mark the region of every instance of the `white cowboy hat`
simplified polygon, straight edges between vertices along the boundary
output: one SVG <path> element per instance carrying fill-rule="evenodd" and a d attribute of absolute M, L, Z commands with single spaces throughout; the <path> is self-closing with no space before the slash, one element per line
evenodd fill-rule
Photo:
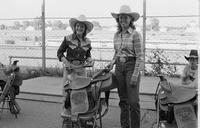
<path fill-rule="evenodd" d="M 90 22 L 86 20 L 86 16 L 85 15 L 81 15 L 77 18 L 71 18 L 69 21 L 70 26 L 73 31 L 75 31 L 75 24 L 78 22 L 80 22 L 86 25 L 87 29 L 86 27 L 86 32 L 87 34 L 92 31 L 93 27 L 93 24 Z"/>
<path fill-rule="evenodd" d="M 118 18 L 120 14 L 125 14 L 131 16 L 134 20 L 133 19 L 134 22 L 138 20 L 140 16 L 139 13 L 135 12 L 132 12 L 130 7 L 127 5 L 122 5 L 120 8 L 120 9 L 119 13 L 111 13 L 111 14 L 116 20 Z"/>

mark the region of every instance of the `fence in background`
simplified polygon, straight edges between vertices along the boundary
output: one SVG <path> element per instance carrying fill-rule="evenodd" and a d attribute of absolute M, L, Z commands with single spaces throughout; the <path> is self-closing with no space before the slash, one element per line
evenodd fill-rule
<path fill-rule="evenodd" d="M 41 51 L 41 46 L 36 46 L 32 47 L 26 46 L 18 46 L 12 47 L 6 46 L 7 50 L 8 48 L 10 52 L 11 51 L 15 52 L 14 56 L 13 54 L 8 56 L 7 57 L 10 64 L 14 61 L 12 60 L 20 60 L 20 61 L 19 65 L 24 66 L 38 67 L 42 67 L 42 59 L 41 55 L 39 56 L 33 56 L 39 52 L 37 51 Z M 177 66 L 179 70 L 178 73 L 182 73 L 181 72 L 183 68 L 186 63 L 186 60 L 184 63 L 184 55 L 188 55 L 189 51 L 190 50 L 166 49 L 162 51 L 166 52 L 163 54 L 170 60 L 172 61 L 163 64 L 166 65 L 173 65 Z M 112 56 L 114 52 L 113 48 L 93 48 L 92 51 L 92 55 L 93 59 L 95 62 L 95 67 L 93 68 L 103 68 L 112 58 Z M 62 63 L 57 60 L 56 54 L 58 47 L 46 47 L 46 50 L 48 57 L 46 57 L 47 65 L 47 67 L 55 67 L 62 68 Z M 157 64 L 151 61 L 148 61 L 152 53 L 152 51 L 159 50 L 157 49 L 148 48 L 147 50 L 146 48 L 146 58 L 145 67 L 146 69 L 150 69 L 152 64 L 156 65 L 154 64 Z M 24 54 L 29 52 L 31 51 L 31 53 L 29 54 Z M 25 52 L 21 54 L 20 53 L 20 52 L 18 51 Z M 168 56 L 165 55 L 168 54 Z M 161 50 L 163 49 L 158 49 Z M 170 58 L 171 56 L 171 60 Z"/>
<path fill-rule="evenodd" d="M 188 16 L 147 16 L 145 20 L 150 21 L 146 26 L 146 41 L 145 46 L 146 58 L 152 55 L 151 51 L 157 49 L 163 49 L 166 54 L 170 59 L 170 64 L 183 65 L 180 63 L 186 63 L 184 56 L 188 55 L 190 49 L 196 49 L 197 45 L 199 41 L 199 33 L 196 34 L 196 30 L 199 29 L 193 21 L 198 21 L 199 16 L 194 15 Z M 42 62 L 40 58 L 42 57 L 42 43 L 41 18 L 14 18 L 12 19 L 0 19 L 0 62 L 7 63 L 12 60 L 7 59 L 10 56 L 15 56 L 21 59 L 21 64 L 25 65 L 29 65 L 33 64 L 41 67 Z M 96 24 L 93 32 L 89 33 L 88 37 L 92 40 L 93 44 L 93 50 L 92 54 L 95 60 L 102 61 L 106 61 L 110 60 L 113 52 L 112 45 L 112 41 L 111 41 L 116 30 L 116 24 L 112 17 L 88 17 L 89 20 Z M 68 21 L 69 17 L 46 17 L 46 45 L 45 49 L 47 63 L 46 61 L 47 68 L 49 66 L 61 66 L 57 59 L 50 59 L 52 58 L 56 58 L 56 51 L 64 36 L 65 36 L 71 33 L 71 29 L 69 26 Z M 143 29 L 142 22 L 142 18 L 140 18 L 135 25 L 137 30 L 141 33 Z M 169 26 L 165 26 L 164 23 L 165 21 L 169 21 L 169 23 L 184 23 L 181 21 L 189 21 L 183 25 L 179 25 Z M 148 61 L 146 59 L 146 64 L 149 65 Z M 111 55 L 106 54 L 111 52 Z M 36 59 L 29 59 L 34 58 Z"/>

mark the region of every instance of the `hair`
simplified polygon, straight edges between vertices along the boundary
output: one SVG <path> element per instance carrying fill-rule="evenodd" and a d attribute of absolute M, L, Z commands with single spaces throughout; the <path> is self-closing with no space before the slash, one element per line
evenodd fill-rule
<path fill-rule="evenodd" d="M 119 32 L 123 31 L 122 30 L 122 28 L 119 22 L 119 18 L 116 18 L 117 26 L 118 33 Z M 136 28 L 134 24 L 133 25 L 134 18 L 132 18 L 129 25 L 134 31 Z"/>
<path fill-rule="evenodd" d="M 83 39 L 84 41 L 87 34 L 86 32 L 87 30 L 87 26 L 83 23 L 85 27 L 85 30 L 82 37 L 83 37 Z M 76 29 L 73 33 L 73 34 L 76 39 Z M 75 27 L 77 23 L 79 23 L 78 21 L 75 25 Z"/>

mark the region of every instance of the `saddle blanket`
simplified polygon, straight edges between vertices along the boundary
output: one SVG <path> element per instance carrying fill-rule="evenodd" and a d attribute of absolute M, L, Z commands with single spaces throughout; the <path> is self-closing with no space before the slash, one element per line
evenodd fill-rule
<path fill-rule="evenodd" d="M 179 105 L 174 105 L 174 114 L 177 124 L 178 128 L 197 128 L 197 118 L 195 114 L 194 108 L 193 108 L 192 104 L 181 104 Z"/>

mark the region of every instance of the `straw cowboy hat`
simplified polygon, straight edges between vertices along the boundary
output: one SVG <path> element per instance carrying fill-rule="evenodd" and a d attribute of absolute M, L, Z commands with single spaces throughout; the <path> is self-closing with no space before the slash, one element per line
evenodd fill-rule
<path fill-rule="evenodd" d="M 135 12 L 132 12 L 130 7 L 127 5 L 122 5 L 120 8 L 120 9 L 119 13 L 111 13 L 111 14 L 116 20 L 118 18 L 120 14 L 124 14 L 128 15 L 133 18 L 133 20 L 134 22 L 138 20 L 140 16 L 139 13 Z"/>
<path fill-rule="evenodd" d="M 185 59 L 188 60 L 190 59 L 188 58 L 193 58 L 198 59 L 198 51 L 196 50 L 191 50 L 189 56 L 190 57 L 186 57 L 185 55 Z"/>
<path fill-rule="evenodd" d="M 69 21 L 70 26 L 73 31 L 75 31 L 75 27 L 76 23 L 80 22 L 86 25 L 87 29 L 86 27 L 86 32 L 87 34 L 92 31 L 93 27 L 93 24 L 90 22 L 86 20 L 86 16 L 85 15 L 81 15 L 77 18 L 71 18 Z"/>

